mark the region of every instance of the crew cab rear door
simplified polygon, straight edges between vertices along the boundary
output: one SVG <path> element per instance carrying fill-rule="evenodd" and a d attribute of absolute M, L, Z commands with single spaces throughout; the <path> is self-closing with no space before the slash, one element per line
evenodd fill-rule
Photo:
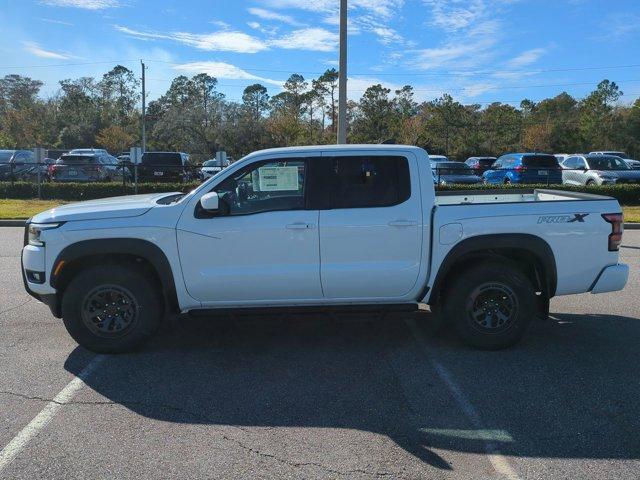
<path fill-rule="evenodd" d="M 405 152 L 372 150 L 323 152 L 323 163 L 327 169 L 324 207 L 320 211 L 320 240 L 321 278 L 324 295 L 326 299 L 371 299 L 376 301 L 401 297 L 409 292 L 415 284 L 419 273 L 423 238 L 422 233 L 422 210 L 419 178 L 417 174 L 417 159 L 411 151 Z"/>

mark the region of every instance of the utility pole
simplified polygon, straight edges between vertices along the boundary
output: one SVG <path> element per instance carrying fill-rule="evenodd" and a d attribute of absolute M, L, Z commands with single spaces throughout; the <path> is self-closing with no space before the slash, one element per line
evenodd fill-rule
<path fill-rule="evenodd" d="M 347 144 L 347 0 L 340 0 L 340 39 L 339 78 L 339 94 L 338 121 L 337 144 Z"/>
<path fill-rule="evenodd" d="M 141 145 L 143 154 L 146 150 L 146 93 L 145 76 L 145 72 L 146 68 L 144 63 L 141 59 L 142 75 L 142 119 L 141 117 L 142 131 L 141 129 L 142 140 Z"/>

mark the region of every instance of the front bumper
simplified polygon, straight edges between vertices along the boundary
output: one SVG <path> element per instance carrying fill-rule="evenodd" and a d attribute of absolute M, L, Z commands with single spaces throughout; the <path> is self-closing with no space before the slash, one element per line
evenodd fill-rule
<path fill-rule="evenodd" d="M 48 278 L 42 283 L 38 283 L 31 281 L 27 276 L 27 271 L 34 272 L 46 272 L 45 252 L 45 248 L 29 245 L 25 245 L 22 251 L 21 260 L 21 271 L 24 287 L 28 294 L 47 305 L 55 317 L 61 318 L 60 306 L 58 296 L 55 290 L 49 285 Z"/>
<path fill-rule="evenodd" d="M 594 283 L 590 291 L 594 294 L 618 291 L 623 289 L 627 283 L 629 272 L 629 267 L 625 264 L 619 264 L 613 265 L 604 268 Z"/>

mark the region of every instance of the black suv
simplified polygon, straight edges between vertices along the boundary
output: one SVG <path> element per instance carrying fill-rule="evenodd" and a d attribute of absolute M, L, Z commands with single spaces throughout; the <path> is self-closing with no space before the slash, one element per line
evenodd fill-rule
<path fill-rule="evenodd" d="M 189 157 L 186 153 L 178 152 L 145 152 L 142 156 L 141 163 L 138 167 L 138 180 L 142 182 L 147 181 L 164 181 L 175 182 L 190 181 L 193 175 L 189 168 Z"/>
<path fill-rule="evenodd" d="M 59 160 L 51 168 L 51 176 L 52 180 L 62 182 L 98 182 L 123 181 L 123 173 L 126 181 L 130 179 L 130 175 L 128 170 L 120 166 L 116 158 L 97 149 L 94 153 L 74 153 L 75 151 L 61 156 Z"/>
<path fill-rule="evenodd" d="M 37 165 L 34 153 L 30 150 L 0 150 L 0 181 L 19 180 L 33 180 L 37 175 Z"/>

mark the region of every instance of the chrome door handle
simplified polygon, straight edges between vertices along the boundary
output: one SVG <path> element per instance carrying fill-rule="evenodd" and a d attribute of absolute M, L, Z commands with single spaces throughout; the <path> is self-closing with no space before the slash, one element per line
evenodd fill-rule
<path fill-rule="evenodd" d="M 402 220 L 396 220 L 395 221 L 391 221 L 387 224 L 390 226 L 403 227 L 417 226 L 418 223 L 414 221 Z"/>
<path fill-rule="evenodd" d="M 294 223 L 292 224 L 288 224 L 287 223 L 286 228 L 292 230 L 303 230 L 311 228 L 313 226 L 306 223 Z"/>

